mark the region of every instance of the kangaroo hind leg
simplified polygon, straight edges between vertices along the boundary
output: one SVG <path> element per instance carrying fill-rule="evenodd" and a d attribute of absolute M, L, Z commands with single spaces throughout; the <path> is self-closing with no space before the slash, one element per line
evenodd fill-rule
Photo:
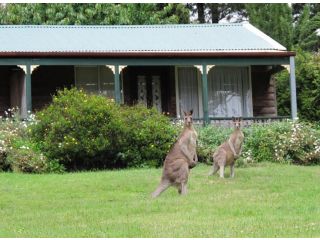
<path fill-rule="evenodd" d="M 214 163 L 212 168 L 209 173 L 208 176 L 213 175 L 219 170 L 219 167 L 217 163 Z"/>
<path fill-rule="evenodd" d="M 169 181 L 167 180 L 161 180 L 160 184 L 159 185 L 156 190 L 152 193 L 152 198 L 156 198 L 157 197 L 171 185 Z"/>

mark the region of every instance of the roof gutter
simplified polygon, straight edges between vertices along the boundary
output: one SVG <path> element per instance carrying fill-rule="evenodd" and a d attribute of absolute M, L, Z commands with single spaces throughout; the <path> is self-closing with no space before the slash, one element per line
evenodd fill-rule
<path fill-rule="evenodd" d="M 44 58 L 62 58 L 60 57 L 69 58 L 75 58 L 73 57 L 82 58 L 88 58 L 92 57 L 99 58 L 107 58 L 111 57 L 116 58 L 135 58 L 139 57 L 156 58 L 173 58 L 178 57 L 193 58 L 197 57 L 212 58 L 212 57 L 217 58 L 228 58 L 235 57 L 233 58 L 250 57 L 288 57 L 297 55 L 292 51 L 278 51 L 252 52 L 248 51 L 246 52 L 0 52 L 0 57 L 2 58 L 6 57 L 7 58 L 31 58 L 35 57 Z"/>

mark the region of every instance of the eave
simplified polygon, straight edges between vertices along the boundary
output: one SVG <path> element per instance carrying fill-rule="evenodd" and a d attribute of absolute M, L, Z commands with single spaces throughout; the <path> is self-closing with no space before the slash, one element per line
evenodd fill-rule
<path fill-rule="evenodd" d="M 242 51 L 228 52 L 224 51 L 218 52 L 219 51 L 211 52 L 145 52 L 134 51 L 130 52 L 0 52 L 0 58 L 141 58 L 182 58 L 180 57 L 187 58 L 239 58 L 244 57 L 248 58 L 252 57 L 256 58 L 271 57 L 271 58 L 296 56 L 296 53 L 292 51 Z"/>

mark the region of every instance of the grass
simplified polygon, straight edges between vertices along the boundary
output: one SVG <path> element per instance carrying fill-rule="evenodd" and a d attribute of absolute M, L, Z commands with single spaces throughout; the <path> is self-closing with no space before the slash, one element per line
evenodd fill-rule
<path fill-rule="evenodd" d="M 189 182 L 189 192 L 187 196 L 179 196 L 174 188 L 167 190 L 158 199 L 152 200 L 149 194 L 155 189 L 160 177 L 161 169 L 144 169 L 63 174 L 33 175 L 5 173 L 0 173 L 0 237 L 320 237 L 320 166 L 307 167 L 264 163 L 253 167 L 236 169 L 236 179 L 220 179 L 216 176 L 210 177 L 206 176 L 210 166 L 202 165 L 198 166 L 192 171 Z"/>

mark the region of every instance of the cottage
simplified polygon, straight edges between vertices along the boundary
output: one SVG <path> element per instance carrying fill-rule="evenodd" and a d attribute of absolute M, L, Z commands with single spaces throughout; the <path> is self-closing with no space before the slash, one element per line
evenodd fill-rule
<path fill-rule="evenodd" d="M 60 88 L 75 86 L 91 93 L 100 94 L 113 99 L 118 103 L 129 104 L 142 103 L 149 107 L 155 106 L 160 112 L 165 112 L 173 117 L 180 118 L 183 110 L 193 109 L 195 117 L 203 120 L 207 123 L 211 120 L 242 116 L 246 118 L 277 118 L 276 88 L 272 74 L 284 68 L 290 70 L 290 79 L 292 118 L 297 118 L 294 65 L 294 52 L 287 51 L 284 47 L 249 23 L 233 24 L 144 25 L 134 26 L 92 26 L 0 25 L 0 115 L 4 114 L 5 109 L 16 106 L 20 107 L 22 115 L 26 116 L 27 111 L 35 111 L 42 108 L 50 102 L 53 94 Z"/>

